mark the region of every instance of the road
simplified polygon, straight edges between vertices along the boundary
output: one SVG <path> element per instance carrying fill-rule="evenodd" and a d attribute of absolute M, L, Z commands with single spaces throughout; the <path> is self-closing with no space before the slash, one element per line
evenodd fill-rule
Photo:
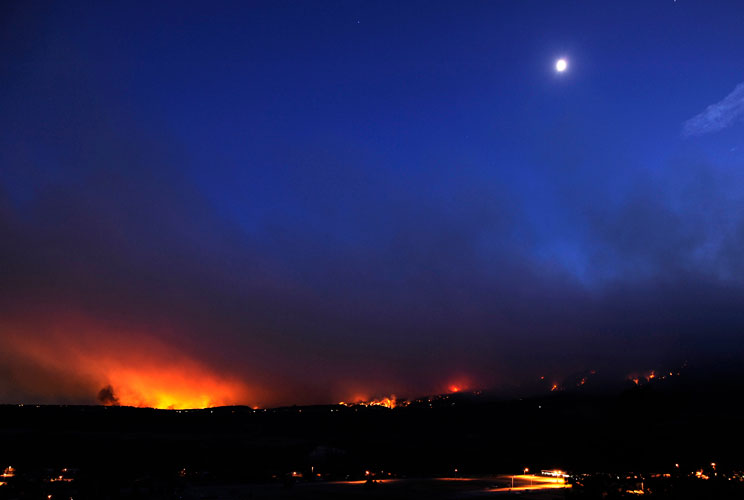
<path fill-rule="evenodd" d="M 498 481 L 504 483 L 512 483 L 515 487 L 510 487 L 491 488 L 485 491 L 494 493 L 501 492 L 508 492 L 527 491 L 564 488 L 570 488 L 571 484 L 566 484 L 565 480 L 561 478 L 525 474 L 521 475 L 507 475 L 497 476 Z"/>

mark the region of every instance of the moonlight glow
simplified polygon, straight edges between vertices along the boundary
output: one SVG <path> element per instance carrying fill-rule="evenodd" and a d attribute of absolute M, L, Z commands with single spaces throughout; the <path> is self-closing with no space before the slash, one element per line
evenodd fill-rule
<path fill-rule="evenodd" d="M 562 58 L 557 60 L 555 64 L 555 68 L 557 72 L 564 72 L 567 68 L 567 60 Z"/>

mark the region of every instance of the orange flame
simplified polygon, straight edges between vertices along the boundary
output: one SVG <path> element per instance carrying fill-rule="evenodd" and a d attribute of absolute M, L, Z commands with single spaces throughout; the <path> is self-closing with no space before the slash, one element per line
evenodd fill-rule
<path fill-rule="evenodd" d="M 355 398 L 355 403 L 347 403 L 343 401 L 339 402 L 339 405 L 349 406 L 353 406 L 357 405 L 362 406 L 382 406 L 391 409 L 395 408 L 397 405 L 397 400 L 395 395 L 390 395 L 390 396 L 378 399 L 374 399 L 365 401 L 364 398 Z"/>
<path fill-rule="evenodd" d="M 182 351 L 151 336 L 127 332 L 110 328 L 104 329 L 91 321 L 67 318 L 52 328 L 41 328 L 43 335 L 22 331 L 6 332 L 8 345 L 16 357 L 36 363 L 55 375 L 58 380 L 68 383 L 72 379 L 79 386 L 88 387 L 90 401 L 100 392 L 107 395 L 99 401 L 104 404 L 167 409 L 202 408 L 247 403 L 251 392 L 246 384 L 236 378 L 218 373 L 212 368 Z M 33 387 L 38 391 L 45 388 Z"/>
<path fill-rule="evenodd" d="M 446 392 L 453 394 L 469 390 L 471 386 L 471 382 L 468 378 L 463 376 L 458 377 L 453 379 L 450 379 L 450 383 L 446 387 Z"/>
<path fill-rule="evenodd" d="M 641 375 L 636 374 L 638 373 L 633 373 L 628 376 L 628 380 L 632 381 L 636 385 L 640 385 L 651 382 L 653 379 L 664 380 L 668 377 L 664 372 L 659 376 L 655 370 L 651 370 Z M 674 376 L 674 372 L 669 372 L 669 377 Z M 679 375 L 679 373 L 676 374 Z"/>
<path fill-rule="evenodd" d="M 140 367 L 136 369 L 129 369 L 125 367 L 115 366 L 109 369 L 106 374 L 116 397 L 121 405 L 165 409 L 203 408 L 236 404 L 243 389 L 241 382 L 223 379 L 209 372 L 206 368 L 191 360 L 181 360 L 180 364 L 161 367 Z"/>

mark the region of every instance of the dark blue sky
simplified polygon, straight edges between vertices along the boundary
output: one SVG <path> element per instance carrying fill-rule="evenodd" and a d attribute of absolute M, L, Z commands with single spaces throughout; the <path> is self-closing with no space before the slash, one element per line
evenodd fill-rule
<path fill-rule="evenodd" d="M 112 351 L 91 367 L 115 338 L 137 346 L 154 340 L 168 346 L 163 366 L 177 366 L 181 357 L 250 387 L 238 402 L 264 404 L 332 401 L 357 394 L 414 396 L 439 390 L 456 379 L 477 387 L 511 387 L 545 375 L 554 379 L 589 368 L 622 375 L 691 359 L 704 362 L 742 355 L 739 339 L 744 325 L 744 86 L 744 9 L 739 2 L 669 1 L 604 2 L 512 1 L 474 2 L 123 2 L 115 6 L 98 2 L 3 2 L 0 12 L 0 338 L 12 348 L 0 356 L 0 401 L 93 401 L 100 386 L 119 384 L 108 363 L 139 367 L 140 351 Z M 63 345 L 84 369 L 39 353 Z M 569 70 L 558 75 L 553 68 L 557 57 L 568 58 Z"/>

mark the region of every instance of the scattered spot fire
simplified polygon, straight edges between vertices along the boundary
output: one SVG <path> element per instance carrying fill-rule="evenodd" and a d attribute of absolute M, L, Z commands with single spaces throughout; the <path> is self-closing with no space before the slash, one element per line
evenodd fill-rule
<path fill-rule="evenodd" d="M 634 373 L 628 375 L 627 379 L 635 385 L 638 386 L 658 381 L 662 381 L 674 377 L 678 377 L 682 375 L 682 371 L 688 366 L 686 360 L 680 369 L 674 370 L 650 370 L 642 374 Z"/>

